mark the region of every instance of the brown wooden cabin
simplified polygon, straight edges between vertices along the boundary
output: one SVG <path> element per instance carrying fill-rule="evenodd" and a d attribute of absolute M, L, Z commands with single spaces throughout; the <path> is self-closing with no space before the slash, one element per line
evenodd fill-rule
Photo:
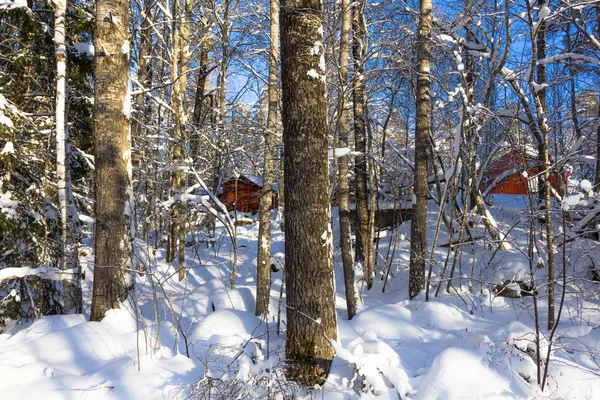
<path fill-rule="evenodd" d="M 510 149 L 494 156 L 485 170 L 482 185 L 484 190 L 495 182 L 495 180 L 507 171 L 516 169 L 515 172 L 507 176 L 493 188 L 491 189 L 490 194 L 501 194 L 524 195 L 530 191 L 535 194 L 538 190 L 537 176 L 540 169 L 536 164 L 540 164 L 536 155 L 530 152 L 525 154 L 513 149 Z M 563 192 L 558 181 L 560 174 L 557 170 L 552 170 L 550 174 L 550 182 L 555 191 L 562 196 Z M 563 176 L 563 188 L 567 188 L 568 175 Z M 523 174 L 523 170 L 527 171 L 527 178 Z"/>
<path fill-rule="evenodd" d="M 241 212 L 254 214 L 259 211 L 260 197 L 263 188 L 261 179 L 257 177 L 242 175 L 237 177 L 233 177 L 227 180 L 221 185 L 221 189 L 218 195 L 219 200 L 225 205 L 228 211 L 235 210 Z M 271 209 L 277 208 L 278 204 L 278 194 L 276 190 L 272 190 L 272 204 Z"/>

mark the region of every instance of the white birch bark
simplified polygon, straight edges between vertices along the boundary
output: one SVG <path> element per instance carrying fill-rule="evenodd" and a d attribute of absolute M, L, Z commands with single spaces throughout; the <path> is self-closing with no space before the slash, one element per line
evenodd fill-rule
<path fill-rule="evenodd" d="M 70 270 L 76 267 L 77 262 L 72 244 L 73 240 L 73 222 L 76 218 L 76 213 L 73 201 L 70 176 L 68 171 L 69 163 L 69 154 L 66 99 L 67 95 L 67 84 L 66 80 L 67 70 L 66 29 L 67 0 L 55 0 L 55 28 L 54 37 L 57 67 L 56 88 L 56 158 L 58 200 L 60 212 L 60 229 L 61 233 L 59 269 L 64 270 Z M 72 311 L 81 312 L 81 297 L 78 274 L 70 274 L 68 278 L 63 280 L 63 309 L 66 314 Z"/>

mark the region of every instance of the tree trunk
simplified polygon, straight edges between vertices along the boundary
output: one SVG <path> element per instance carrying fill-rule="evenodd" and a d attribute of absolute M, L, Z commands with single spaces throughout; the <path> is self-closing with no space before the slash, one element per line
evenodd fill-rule
<path fill-rule="evenodd" d="M 331 225 L 331 211 L 328 193 L 329 182 L 327 149 L 328 145 L 327 109 L 325 98 L 325 72 L 322 17 L 323 3 L 315 0 L 283 0 L 281 4 L 281 40 L 283 103 L 282 116 L 284 132 L 285 192 L 285 270 L 287 301 L 287 328 L 286 355 L 289 363 L 288 376 L 309 386 L 323 383 L 329 371 L 335 351 L 328 340 L 337 340 L 337 330 L 333 268 L 333 245 Z"/>
<path fill-rule="evenodd" d="M 409 277 L 409 297 L 414 299 L 424 287 L 425 275 L 426 245 L 428 182 L 428 169 L 427 144 L 430 131 L 431 106 L 430 101 L 430 85 L 431 31 L 433 18 L 431 0 L 420 0 L 420 9 L 417 42 L 417 102 L 415 132 L 415 166 L 413 214 L 411 222 L 410 268 Z"/>
<path fill-rule="evenodd" d="M 533 94 L 537 117 L 536 123 L 542 139 L 538 142 L 539 160 L 541 167 L 539 183 L 539 196 L 541 207 L 545 209 L 546 240 L 547 256 L 548 280 L 548 315 L 547 326 L 550 331 L 554 326 L 555 319 L 554 268 L 553 239 L 551 212 L 550 160 L 549 159 L 549 133 L 550 129 L 547 123 L 546 110 L 546 90 L 544 86 L 546 82 L 546 70 L 544 64 L 537 63 L 537 83 L 533 79 L 533 74 L 530 74 L 529 83 L 530 89 Z M 533 29 L 533 13 L 530 9 L 529 16 L 531 25 L 532 55 L 532 60 L 540 60 L 546 57 L 546 50 L 545 37 L 546 25 L 545 21 L 540 22 L 537 32 Z M 540 0 L 537 5 L 541 8 L 548 5 L 545 0 Z"/>
<path fill-rule="evenodd" d="M 212 189 L 215 194 L 218 190 L 221 182 L 221 177 L 223 166 L 225 160 L 224 155 L 225 151 L 226 139 L 225 127 L 227 74 L 229 58 L 229 14 L 230 0 L 224 0 L 224 13 L 222 17 L 215 18 L 219 23 L 221 34 L 221 50 L 222 56 L 217 80 L 218 90 L 218 99 L 214 95 L 212 99 L 213 108 L 213 112 L 216 119 L 214 126 L 217 138 L 217 144 L 216 148 L 213 152 L 213 176 Z M 209 219 L 209 228 L 214 234 L 216 220 L 213 217 Z M 218 109 L 216 109 L 216 102 L 218 101 Z"/>
<path fill-rule="evenodd" d="M 222 57 L 221 62 L 218 79 L 219 93 L 219 103 L 218 122 L 221 135 L 223 135 L 224 131 L 226 107 L 226 94 L 227 74 L 229 58 L 229 14 L 230 0 L 224 0 L 225 8 L 221 26 L 221 31 L 222 35 L 221 42 Z"/>
<path fill-rule="evenodd" d="M 347 310 L 349 321 L 356 313 L 356 300 L 355 278 L 352 252 L 350 214 L 349 205 L 348 156 L 344 155 L 338 159 L 339 184 L 338 189 L 338 203 L 341 247 L 345 289 Z M 339 118 L 337 127 L 338 143 L 340 148 L 348 147 L 348 136 L 349 128 L 347 118 L 346 93 L 348 86 L 349 41 L 351 21 L 350 0 L 342 0 L 342 25 L 340 41 L 340 68 L 339 73 L 340 77 L 339 112 Z"/>
<path fill-rule="evenodd" d="M 95 91 L 94 110 L 96 220 L 94 235 L 95 264 L 93 294 L 90 320 L 99 321 L 109 309 L 116 308 L 126 299 L 131 278 L 129 272 L 125 270 L 131 268 L 131 243 L 129 223 L 133 213 L 133 205 L 130 201 L 131 185 L 131 157 L 129 116 L 124 114 L 125 106 L 129 103 L 128 94 L 128 82 L 129 52 L 124 50 L 129 42 L 127 20 L 128 22 L 129 2 L 122 0 L 97 0 L 96 5 L 96 15 L 95 44 L 96 50 L 94 84 Z"/>
<path fill-rule="evenodd" d="M 574 64 L 572 60 L 568 60 L 569 79 L 570 87 L 570 99 L 571 117 L 576 138 L 579 139 L 582 135 L 578 117 L 577 113 L 576 90 L 576 70 Z M 565 36 L 567 47 L 567 52 L 574 52 L 574 46 L 572 42 L 570 31 L 571 25 L 567 24 L 565 28 Z"/>
<path fill-rule="evenodd" d="M 182 117 L 182 108 L 180 92 L 180 86 L 178 82 L 179 70 L 179 60 L 181 48 L 181 42 L 179 32 L 179 9 L 178 4 L 179 0 L 173 0 L 171 12 L 172 17 L 171 22 L 172 57 L 171 60 L 171 78 L 173 82 L 171 96 L 171 101 L 174 117 L 175 126 L 172 132 L 173 141 L 170 146 L 173 165 L 175 168 L 180 164 L 183 154 L 179 135 L 180 133 L 180 124 Z M 175 259 L 177 250 L 179 226 L 179 219 L 180 208 L 178 202 L 174 202 L 170 211 L 169 225 L 169 231 L 167 241 L 166 258 L 166 262 L 170 263 Z M 180 173 L 174 169 L 170 175 L 171 186 L 170 195 L 174 196 L 180 193 Z"/>
<path fill-rule="evenodd" d="M 597 122 L 596 151 L 596 167 L 594 184 L 597 188 L 600 183 L 600 95 L 598 98 Z M 597 37 L 600 38 L 600 1 L 597 0 L 595 8 L 597 24 Z M 600 216 L 596 217 L 596 229 L 600 232 Z M 600 239 L 600 233 L 599 234 Z"/>
<path fill-rule="evenodd" d="M 355 159 L 356 199 L 356 255 L 357 262 L 363 263 L 364 277 L 367 282 L 367 289 L 371 288 L 373 280 L 372 271 L 372 244 L 369 240 L 368 228 L 369 224 L 367 172 L 367 141 L 366 134 L 364 80 L 365 27 L 364 12 L 365 2 L 361 0 L 355 3 L 352 22 L 353 38 L 352 50 L 354 66 L 353 83 L 353 101 L 354 121 L 355 149 L 358 154 Z"/>
<path fill-rule="evenodd" d="M 172 65 L 173 89 L 173 107 L 175 114 L 175 140 L 173 151 L 173 157 L 176 167 L 182 167 L 184 163 L 186 145 L 184 100 L 187 87 L 187 75 L 190 52 L 189 47 L 189 27 L 194 3 L 190 0 L 185 0 L 184 12 L 180 12 L 177 0 L 173 4 L 173 61 Z M 185 213 L 186 209 L 185 202 L 180 201 L 174 203 L 171 220 L 170 241 L 170 256 L 173 260 L 177 253 L 178 278 L 181 282 L 185 277 L 185 242 L 186 232 Z M 176 171 L 172 173 L 172 194 L 182 194 L 185 190 L 185 177 L 183 172 Z"/>
<path fill-rule="evenodd" d="M 545 201 L 546 197 L 546 191 L 550 191 L 549 186 L 549 180 L 546 179 L 545 168 L 545 155 L 548 151 L 548 146 L 547 139 L 544 138 L 544 132 L 541 131 L 541 126 L 538 125 L 542 140 L 538 142 L 538 158 L 542 169 L 538 177 L 538 193 L 540 208 L 542 209 L 546 207 Z M 546 21 L 540 23 L 537 32 L 535 45 L 537 54 L 537 61 L 546 58 L 546 40 L 545 36 L 546 30 Z M 534 90 L 535 95 L 540 104 L 541 110 L 545 115 L 546 105 L 546 90 L 542 85 L 538 91 Z M 546 82 L 546 65 L 542 63 L 537 63 L 537 84 L 541 85 Z M 540 8 L 546 4 L 546 0 L 538 0 L 538 4 Z M 538 113 L 538 118 L 542 117 Z"/>
<path fill-rule="evenodd" d="M 269 309 L 269 300 L 271 272 L 270 265 L 271 243 L 271 219 L 272 193 L 276 139 L 278 98 L 278 80 L 277 76 L 279 56 L 278 44 L 279 34 L 279 7 L 278 0 L 270 0 L 270 53 L 269 60 L 268 113 L 265 137 L 265 144 L 263 178 L 263 185 L 260 202 L 257 265 L 257 296 L 255 312 L 257 316 L 267 316 Z"/>
<path fill-rule="evenodd" d="M 139 149 L 138 162 L 138 176 L 137 193 L 144 194 L 146 199 L 153 198 L 154 190 L 156 183 L 156 179 L 149 179 L 149 171 L 150 173 L 149 160 L 155 159 L 154 149 L 148 145 L 147 139 L 145 135 L 152 120 L 152 108 L 147 100 L 146 94 L 143 91 L 136 96 L 136 116 L 132 123 L 133 139 Z M 152 0 L 143 0 L 143 11 L 140 16 L 141 20 L 139 54 L 137 62 L 138 82 L 142 85 L 138 88 L 145 91 L 151 87 L 152 77 L 152 65 L 149 61 L 153 53 L 151 38 L 150 14 L 152 5 Z M 139 201 L 138 204 L 143 204 L 143 210 L 139 210 L 142 217 L 142 235 L 145 242 L 148 240 L 148 235 L 151 225 L 151 216 L 154 211 L 154 206 L 153 202 L 143 201 Z M 135 157 L 132 162 L 135 164 Z"/>
<path fill-rule="evenodd" d="M 201 129 L 203 125 L 205 117 L 204 101 L 206 89 L 206 84 L 209 71 L 208 63 L 209 59 L 209 51 L 211 46 L 210 35 L 210 27 L 208 23 L 204 30 L 202 42 L 202 48 L 200 52 L 196 90 L 195 95 L 193 116 L 192 120 L 193 124 L 196 129 Z M 195 164 L 197 158 L 200 153 L 200 139 L 197 133 L 195 133 L 190 141 L 191 154 Z"/>
<path fill-rule="evenodd" d="M 597 139 L 596 137 L 597 145 L 597 149 L 595 180 L 595 186 L 600 185 L 600 95 L 598 98 L 597 127 Z M 600 1 L 597 1 L 595 8 L 597 24 L 597 32 L 596 36 L 600 38 Z M 597 225 L 600 226 L 600 220 L 597 220 Z"/>
<path fill-rule="evenodd" d="M 597 114 L 597 128 L 596 149 L 597 155 L 596 160 L 596 164 L 595 179 L 594 184 L 597 188 L 600 184 L 600 96 L 599 98 Z M 600 216 L 596 223 L 598 230 L 600 227 Z M 598 13 L 600 16 L 600 7 L 597 7 Z M 600 35 L 600 31 L 598 34 Z"/>
<path fill-rule="evenodd" d="M 56 164 L 57 172 L 58 201 L 60 210 L 61 254 L 59 266 L 61 270 L 70 270 L 77 269 L 77 255 L 75 246 L 74 219 L 76 211 L 72 195 L 70 195 L 71 187 L 69 168 L 70 151 L 68 142 L 67 109 L 66 103 L 67 93 L 66 75 L 67 71 L 66 31 L 67 0 L 57 0 L 55 12 L 55 39 L 57 68 L 56 97 L 56 144 L 57 160 Z M 79 271 L 67 279 L 62 279 L 63 309 L 64 313 L 75 312 L 79 314 L 82 310 L 82 296 L 79 275 Z"/>

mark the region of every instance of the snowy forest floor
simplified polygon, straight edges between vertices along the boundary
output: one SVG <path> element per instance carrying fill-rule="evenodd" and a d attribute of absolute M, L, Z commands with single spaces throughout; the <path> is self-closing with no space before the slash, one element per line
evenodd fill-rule
<path fill-rule="evenodd" d="M 507 298 L 496 295 L 492 284 L 510 280 L 528 281 L 530 273 L 528 254 L 528 214 L 522 197 L 496 196 L 491 212 L 513 248 L 507 251 L 495 251 L 479 224 L 471 230 L 476 244 L 466 244 L 459 257 L 451 294 L 445 292 L 445 282 L 438 297 L 434 297 L 437 278 L 449 251 L 444 226 L 436 249 L 431 300 L 425 303 L 423 295 L 408 301 L 409 221 L 400 227 L 386 292 L 382 294 L 384 260 L 397 235 L 391 230 L 379 242 L 378 274 L 370 291 L 363 289 L 356 318 L 347 321 L 339 249 L 336 254 L 338 329 L 337 353 L 328 381 L 320 388 L 302 389 L 284 379 L 285 307 L 281 307 L 281 334 L 276 333 L 282 271 L 272 273 L 271 310 L 268 324 L 254 316 L 256 261 L 258 223 L 238 227 L 238 266 L 235 289 L 229 289 L 232 247 L 224 232 L 213 248 L 197 243 L 187 248 L 188 278 L 178 283 L 175 268 L 164 262 L 164 251 L 136 241 L 136 266 L 148 269 L 146 274 L 136 274 L 136 287 L 127 306 L 109 312 L 102 322 L 87 322 L 87 315 L 47 316 L 0 336 L 0 397 L 8 399 L 49 399 L 294 398 L 352 399 L 357 398 L 462 399 L 595 399 L 600 391 L 600 287 L 589 279 L 588 270 L 598 252 L 594 241 L 579 239 L 567 243 L 567 292 L 550 359 L 547 386 L 542 393 L 536 383 L 533 297 Z M 544 360 L 547 352 L 545 268 L 535 268 L 541 331 L 541 355 Z M 84 292 L 85 309 L 89 312 L 92 290 L 92 254 L 80 258 L 85 269 Z M 284 238 L 277 223 L 273 223 L 272 251 L 275 262 L 283 264 Z M 432 202 L 429 208 L 428 245 L 432 244 L 438 212 Z M 562 245 L 555 256 L 558 281 L 562 283 Z M 557 312 L 563 286 L 557 284 Z M 334 213 L 335 237 L 339 237 Z"/>

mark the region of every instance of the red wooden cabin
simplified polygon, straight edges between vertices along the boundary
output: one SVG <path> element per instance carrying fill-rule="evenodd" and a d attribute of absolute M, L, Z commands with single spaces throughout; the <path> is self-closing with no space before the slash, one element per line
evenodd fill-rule
<path fill-rule="evenodd" d="M 483 189 L 485 190 L 505 174 L 509 171 L 513 171 L 506 176 L 489 191 L 490 194 L 503 194 L 524 195 L 530 192 L 536 193 L 538 190 L 537 176 L 539 172 L 540 168 L 536 165 L 540 163 L 536 155 L 531 152 L 524 154 L 513 149 L 509 149 L 495 155 L 486 168 L 484 172 L 482 183 Z M 550 174 L 550 182 L 555 191 L 562 196 L 562 191 L 558 181 L 560 174 L 553 169 Z M 565 187 L 568 176 L 563 176 L 563 182 Z M 522 173 L 526 170 L 526 174 Z"/>
<path fill-rule="evenodd" d="M 233 177 L 227 180 L 221 185 L 221 189 L 218 195 L 219 200 L 225 205 L 228 211 L 236 211 L 253 214 L 259 212 L 260 198 L 263 187 L 261 179 L 250 175 L 239 175 L 237 178 Z M 278 195 L 277 191 L 272 189 L 272 204 L 271 209 L 278 207 Z"/>

